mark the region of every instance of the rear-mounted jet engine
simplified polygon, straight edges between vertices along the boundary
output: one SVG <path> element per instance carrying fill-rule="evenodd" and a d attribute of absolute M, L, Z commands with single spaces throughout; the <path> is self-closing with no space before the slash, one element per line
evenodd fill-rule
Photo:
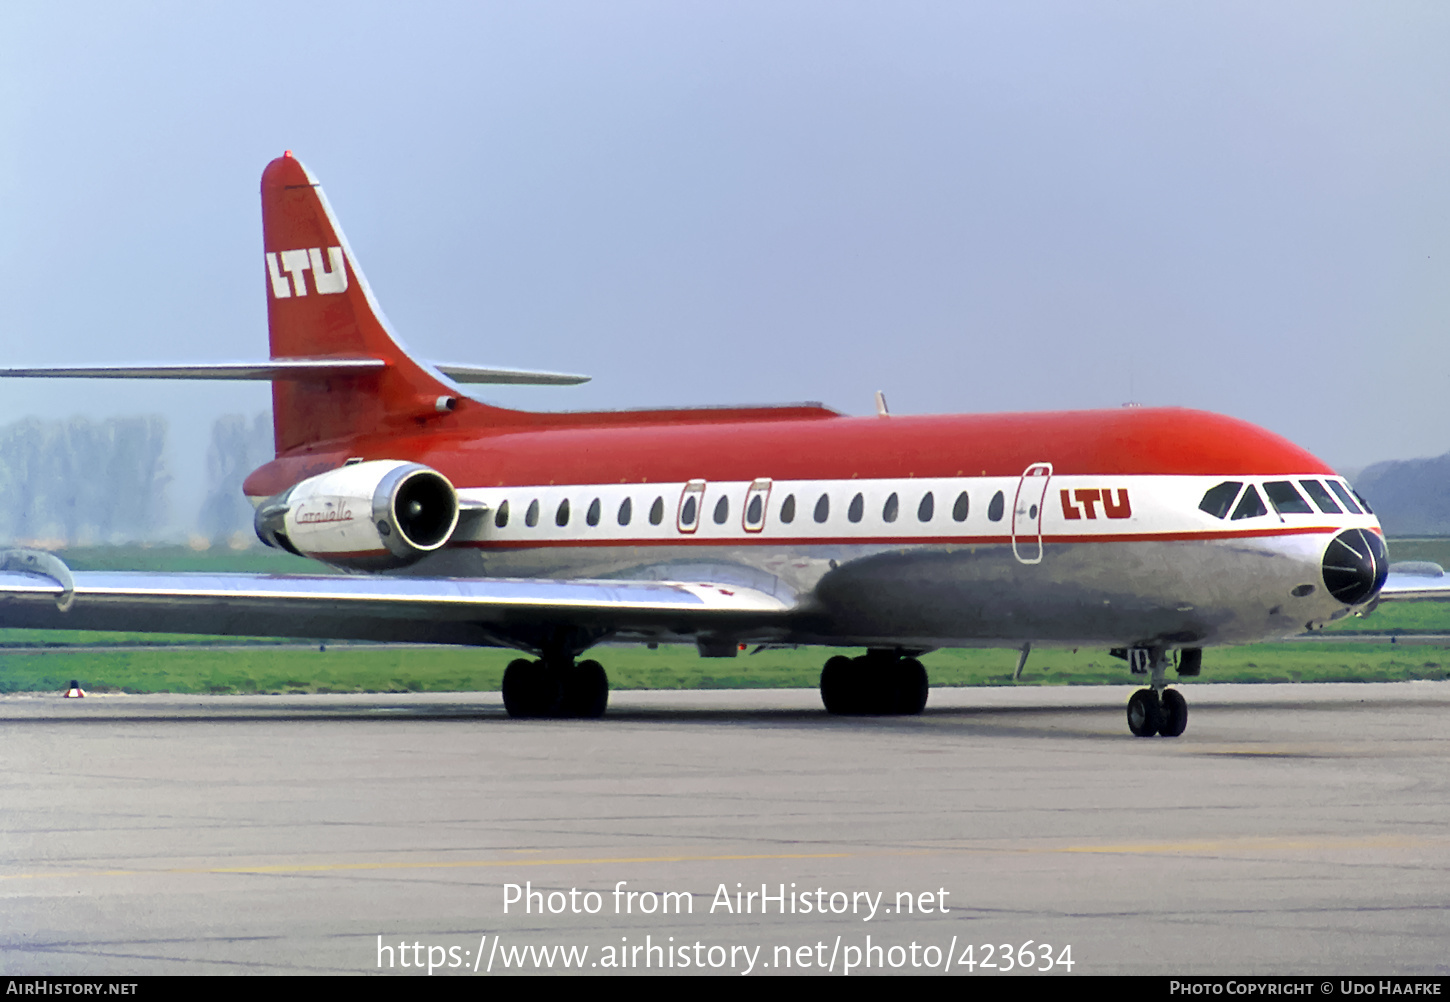
<path fill-rule="evenodd" d="M 446 477 L 423 465 L 403 461 L 381 460 L 356 463 L 306 479 L 260 504 L 255 517 L 256 533 L 265 544 L 350 570 L 383 570 L 404 567 L 445 546 L 459 522 L 459 504 L 455 489 Z"/>

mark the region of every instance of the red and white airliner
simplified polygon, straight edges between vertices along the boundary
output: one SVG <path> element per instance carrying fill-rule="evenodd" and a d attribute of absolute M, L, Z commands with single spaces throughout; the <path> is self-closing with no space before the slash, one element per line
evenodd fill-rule
<path fill-rule="evenodd" d="M 1176 408 L 1020 414 L 845 417 L 819 405 L 581 413 L 524 413 L 471 400 L 459 386 L 471 382 L 577 383 L 584 377 L 426 363 L 409 354 L 392 334 L 316 180 L 290 152 L 267 165 L 261 187 L 271 360 L 260 363 L 3 370 L 11 376 L 261 379 L 272 381 L 276 456 L 245 481 L 263 542 L 359 574 L 303 576 L 73 573 L 51 554 L 10 550 L 0 563 L 0 625 L 363 639 L 511 647 L 530 654 L 507 667 L 502 696 L 511 716 L 602 715 L 608 698 L 603 666 L 578 656 L 602 641 L 694 642 L 704 656 L 732 656 L 746 645 L 822 645 L 865 648 L 860 658 L 831 657 L 821 675 L 822 700 L 831 713 L 919 713 L 928 695 L 920 654 L 940 647 L 1008 647 L 1026 654 L 1033 646 L 1110 647 L 1150 681 L 1128 703 L 1133 734 L 1179 736 L 1186 726 L 1187 705 L 1166 674 L 1198 675 L 1204 647 L 1278 639 L 1316 628 L 1387 598 L 1441 594 L 1442 579 L 1389 572 L 1380 527 L 1367 505 L 1326 464 L 1280 437 L 1236 419 Z"/>

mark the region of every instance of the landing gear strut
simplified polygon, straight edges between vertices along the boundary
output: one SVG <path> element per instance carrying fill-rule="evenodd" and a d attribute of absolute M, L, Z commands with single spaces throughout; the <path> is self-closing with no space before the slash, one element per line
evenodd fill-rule
<path fill-rule="evenodd" d="M 505 708 L 511 718 L 563 717 L 596 718 L 603 716 L 608 703 L 608 680 L 604 669 L 599 662 L 590 659 L 575 663 L 572 657 L 553 656 L 538 660 L 516 659 L 506 667 L 502 684 L 502 694 Z"/>
<path fill-rule="evenodd" d="M 1159 735 L 1166 737 L 1179 737 L 1186 728 L 1188 713 L 1186 700 L 1179 691 L 1167 688 L 1166 671 L 1170 663 L 1167 651 L 1155 648 L 1150 651 L 1134 650 L 1129 660 L 1139 672 L 1138 662 L 1149 660 L 1151 668 L 1151 687 L 1138 690 L 1131 695 L 1127 708 L 1128 727 L 1135 736 L 1148 737 Z M 1184 671 L 1180 663 L 1180 674 L 1197 674 L 1198 662 L 1195 656 L 1192 671 Z"/>
<path fill-rule="evenodd" d="M 830 658 L 822 671 L 820 685 L 822 700 L 828 712 L 840 715 L 913 715 L 921 712 L 928 698 L 928 681 L 926 671 L 918 660 L 887 650 L 870 650 L 865 656 L 852 659 L 841 656 Z"/>

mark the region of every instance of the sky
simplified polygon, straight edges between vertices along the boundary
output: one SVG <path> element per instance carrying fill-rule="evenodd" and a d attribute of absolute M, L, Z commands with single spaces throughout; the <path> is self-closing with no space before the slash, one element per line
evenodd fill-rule
<path fill-rule="evenodd" d="M 391 323 L 414 352 L 431 360 L 588 373 L 594 381 L 580 388 L 474 388 L 482 399 L 535 410 L 819 400 L 848 413 L 870 413 L 879 388 L 896 414 L 1182 405 L 1235 415 L 1277 431 L 1342 469 L 1450 450 L 1450 58 L 1450 6 L 1440 3 L 749 2 L 273 3 L 7 3 L 0 7 L 0 365 L 256 360 L 267 351 L 258 185 L 264 164 L 290 148 L 320 180 Z M 0 424 L 28 416 L 164 414 L 171 419 L 179 519 L 200 503 L 207 436 L 216 415 L 264 410 L 266 384 L 10 381 L 0 388 Z"/>

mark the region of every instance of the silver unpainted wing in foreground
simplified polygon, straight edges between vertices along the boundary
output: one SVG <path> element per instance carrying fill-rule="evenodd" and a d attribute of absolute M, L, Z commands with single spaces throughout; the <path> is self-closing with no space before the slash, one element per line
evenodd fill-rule
<path fill-rule="evenodd" d="M 743 633 L 759 637 L 783 628 L 794 603 L 753 589 L 710 583 L 653 581 L 502 579 L 111 572 L 70 572 L 52 556 L 53 565 L 33 562 L 24 570 L 14 558 L 0 566 L 0 627 L 130 631 L 515 646 L 556 626 L 593 631 L 602 636 L 672 639 Z"/>

